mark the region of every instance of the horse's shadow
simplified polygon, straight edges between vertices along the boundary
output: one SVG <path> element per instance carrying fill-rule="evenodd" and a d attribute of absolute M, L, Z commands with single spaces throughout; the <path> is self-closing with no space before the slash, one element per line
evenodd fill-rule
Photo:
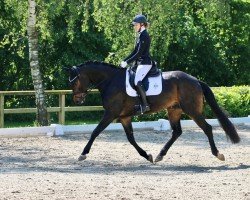
<path fill-rule="evenodd" d="M 0 171 L 2 173 L 19 173 L 42 172 L 52 172 L 80 174 L 109 174 L 124 173 L 140 175 L 159 175 L 177 173 L 183 173 L 190 174 L 199 173 L 197 174 L 206 173 L 211 173 L 217 171 L 232 171 L 248 169 L 250 168 L 250 165 L 240 164 L 236 166 L 231 166 L 226 164 L 218 166 L 204 166 L 192 164 L 181 166 L 174 164 L 163 163 L 151 164 L 143 161 L 139 162 L 129 162 L 125 164 L 122 164 L 117 161 L 103 161 L 87 160 L 80 162 L 73 159 L 64 157 L 60 158 L 57 156 L 49 159 L 57 159 L 61 160 L 56 165 L 52 162 L 44 165 L 36 164 L 35 163 L 42 160 L 38 159 L 32 160 L 32 158 L 14 158 L 8 162 L 13 162 L 11 168 L 8 166 L 1 166 Z M 26 164 L 33 162 L 33 165 Z M 19 159 L 18 163 L 15 162 Z"/>
<path fill-rule="evenodd" d="M 194 164 L 182 166 L 170 164 L 160 163 L 162 164 L 141 164 L 143 163 L 138 164 L 132 163 L 125 165 L 121 165 L 117 164 L 111 165 L 101 162 L 94 162 L 92 161 L 90 165 L 86 164 L 88 165 L 82 164 L 76 168 L 85 173 L 92 173 L 97 174 L 105 172 L 107 174 L 121 173 L 126 172 L 128 173 L 153 175 L 157 174 L 172 173 L 172 172 L 177 173 L 212 173 L 215 171 L 232 171 L 248 169 L 250 168 L 250 165 L 240 164 L 237 166 L 224 165 L 218 166 L 206 166 L 196 165 Z M 89 167 L 91 167 L 91 170 L 89 170 Z M 87 170 L 84 169 L 86 166 Z M 78 169 L 81 168 L 82 166 L 82 169 Z"/>
<path fill-rule="evenodd" d="M 59 151 L 58 148 L 48 150 L 44 147 L 17 147 L 16 154 L 11 155 L 7 152 L 13 151 L 13 146 L 4 145 L 0 147 L 0 173 L 21 173 L 38 172 L 50 172 L 88 174 L 111 174 L 118 173 L 141 174 L 153 175 L 156 174 L 181 173 L 187 173 L 191 174 L 196 173 L 211 173 L 215 171 L 232 171 L 249 169 L 250 165 L 245 164 L 231 165 L 230 163 L 226 162 L 210 166 L 203 166 L 194 162 L 191 162 L 186 165 L 174 163 L 170 163 L 164 160 L 156 165 L 151 164 L 142 158 L 139 160 L 130 160 L 124 161 L 113 159 L 108 160 L 109 158 L 105 160 L 95 160 L 90 157 L 79 163 L 76 158 L 69 157 L 73 155 L 55 154 Z M 190 139 L 190 134 L 196 135 L 196 132 L 190 131 L 187 135 L 182 137 L 175 145 L 180 146 L 193 146 L 196 148 L 204 148 L 204 144 L 208 145 L 205 136 L 196 137 L 195 140 Z M 157 143 L 163 143 L 167 134 L 152 135 L 153 139 L 149 141 L 150 134 L 138 134 L 140 142 Z M 112 133 L 105 135 L 97 139 L 104 141 L 128 143 L 127 139 L 125 135 L 122 137 Z M 55 138 L 55 139 L 63 142 L 65 140 L 80 141 L 87 138 L 89 136 L 84 134 L 80 135 L 76 134 Z M 229 144 L 224 138 L 225 135 L 215 134 L 221 147 Z M 242 142 L 238 145 L 242 146 L 249 145 L 249 138 L 242 134 Z"/>

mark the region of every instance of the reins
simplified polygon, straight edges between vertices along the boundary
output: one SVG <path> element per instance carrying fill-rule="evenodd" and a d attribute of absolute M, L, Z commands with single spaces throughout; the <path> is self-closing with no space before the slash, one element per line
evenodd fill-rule
<path fill-rule="evenodd" d="M 91 84 L 91 86 L 87 88 L 86 92 L 80 93 L 82 98 L 85 98 L 91 90 L 97 87 L 103 83 L 103 82 L 107 80 L 106 78 L 105 80 L 103 80 L 97 84 L 95 85 Z M 80 73 L 77 67 L 76 66 L 72 67 L 74 68 L 75 71 L 76 69 L 77 75 L 72 79 L 71 80 L 69 76 L 69 82 L 72 83 L 78 78 L 80 77 Z"/>
<path fill-rule="evenodd" d="M 95 85 L 92 84 L 89 88 L 88 86 L 88 90 L 87 88 L 86 92 L 82 93 L 85 95 L 82 97 L 86 97 L 91 90 L 97 87 L 103 83 L 103 82 L 107 80 L 106 78 L 105 80 L 103 80 L 99 83 Z"/>

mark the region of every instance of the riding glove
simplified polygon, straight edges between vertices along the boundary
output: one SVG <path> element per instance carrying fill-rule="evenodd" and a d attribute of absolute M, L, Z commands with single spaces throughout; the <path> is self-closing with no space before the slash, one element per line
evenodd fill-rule
<path fill-rule="evenodd" d="M 127 62 L 126 61 L 122 61 L 120 65 L 123 69 L 124 68 L 127 66 Z"/>

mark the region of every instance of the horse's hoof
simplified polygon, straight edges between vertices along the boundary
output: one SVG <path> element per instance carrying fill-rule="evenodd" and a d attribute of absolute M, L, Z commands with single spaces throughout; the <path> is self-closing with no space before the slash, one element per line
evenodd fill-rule
<path fill-rule="evenodd" d="M 81 161 L 86 159 L 88 157 L 85 155 L 80 155 L 78 159 L 78 161 Z"/>
<path fill-rule="evenodd" d="M 153 162 L 153 156 L 150 154 L 148 154 L 148 162 L 149 160 L 152 164 Z"/>
<path fill-rule="evenodd" d="M 218 153 L 217 156 L 218 159 L 222 161 L 225 161 L 225 158 L 223 154 Z"/>
<path fill-rule="evenodd" d="M 160 161 L 163 160 L 163 156 L 159 155 L 158 155 L 155 160 L 155 163 Z"/>

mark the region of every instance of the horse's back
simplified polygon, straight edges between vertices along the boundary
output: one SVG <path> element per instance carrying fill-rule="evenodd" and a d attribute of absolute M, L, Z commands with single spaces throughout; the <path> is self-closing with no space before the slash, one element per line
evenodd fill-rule
<path fill-rule="evenodd" d="M 192 108 L 194 109 L 198 109 L 200 113 L 201 109 L 202 111 L 203 103 L 203 92 L 200 84 L 198 79 L 184 72 L 180 71 L 170 71 L 168 72 L 163 72 L 164 87 L 164 91 L 167 93 L 169 92 L 173 94 L 178 100 L 182 105 L 182 106 L 187 108 L 186 110 L 193 105 L 197 106 L 197 108 Z"/>
<path fill-rule="evenodd" d="M 172 80 L 174 79 L 179 80 L 191 80 L 195 82 L 198 82 L 197 78 L 193 77 L 193 76 L 182 71 L 166 71 L 168 72 L 163 72 L 162 75 L 164 80 Z"/>
<path fill-rule="evenodd" d="M 181 71 L 167 71 L 169 72 L 164 72 L 162 73 L 163 79 L 165 84 L 169 85 L 170 83 L 171 85 L 173 84 L 179 87 L 179 89 L 183 88 L 185 89 L 190 88 L 188 89 L 194 88 L 198 88 L 196 89 L 201 90 L 201 87 L 198 79 L 195 77 L 191 75 Z"/>

